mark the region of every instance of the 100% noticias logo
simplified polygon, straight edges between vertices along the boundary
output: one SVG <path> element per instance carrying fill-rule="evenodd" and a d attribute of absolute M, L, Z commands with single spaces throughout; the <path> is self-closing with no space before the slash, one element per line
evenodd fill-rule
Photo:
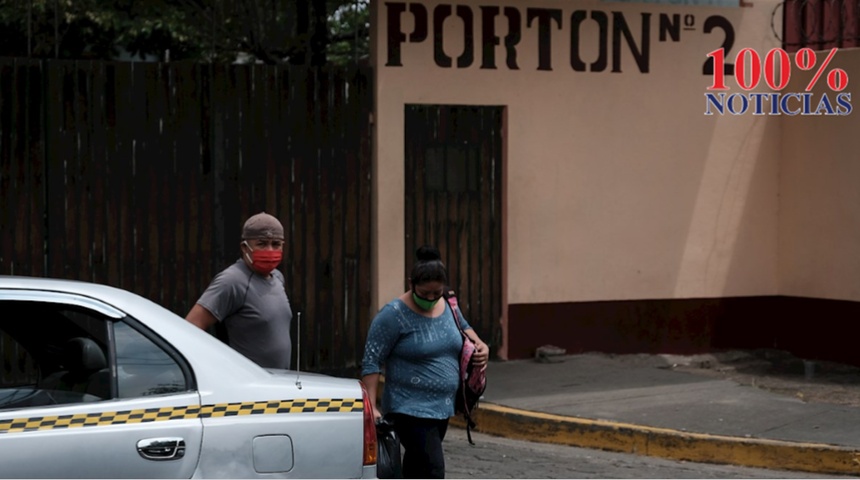
<path fill-rule="evenodd" d="M 773 48 L 766 54 L 763 65 L 757 50 L 746 48 L 739 51 L 736 57 L 734 74 L 737 86 L 746 92 L 755 89 L 763 78 L 768 87 L 777 92 L 762 93 L 758 92 L 729 94 L 705 92 L 706 106 L 705 115 L 723 114 L 742 115 L 751 111 L 753 115 L 848 115 L 852 112 L 851 93 L 842 91 L 848 86 L 848 74 L 841 68 L 833 69 L 826 73 L 826 84 L 835 95 L 832 99 L 828 92 L 823 93 L 816 101 L 811 91 L 823 75 L 838 49 L 834 47 L 817 69 L 813 77 L 802 93 L 781 93 L 788 86 L 791 75 L 792 64 L 789 54 L 782 48 Z M 730 90 L 725 83 L 725 53 L 723 48 L 711 52 L 706 56 L 714 58 L 713 81 L 707 90 L 716 91 Z M 817 61 L 815 51 L 804 47 L 796 52 L 794 62 L 797 68 L 804 71 L 812 70 Z"/>

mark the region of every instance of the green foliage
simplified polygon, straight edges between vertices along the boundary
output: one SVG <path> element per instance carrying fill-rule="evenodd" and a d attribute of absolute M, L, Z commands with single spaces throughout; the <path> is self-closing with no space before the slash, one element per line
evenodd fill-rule
<path fill-rule="evenodd" d="M 330 15 L 328 21 L 330 40 L 327 54 L 330 62 L 337 64 L 352 64 L 360 62 L 368 57 L 370 52 L 370 43 L 369 39 L 370 27 L 370 19 L 369 0 L 345 0 L 330 2 Z"/>
<path fill-rule="evenodd" d="M 127 59 L 212 61 L 216 62 L 259 61 L 268 63 L 323 64 L 329 56 L 334 63 L 351 63 L 369 53 L 369 0 L 117 0 L 109 2 L 101 0 L 0 0 L 0 56 L 75 59 Z"/>
<path fill-rule="evenodd" d="M 152 56 L 162 58 L 168 50 L 174 58 L 193 58 L 200 55 L 201 35 L 188 11 L 175 1 L 163 0 L 149 0 L 145 1 L 125 0 L 106 2 L 98 0 L 3 0 L 0 6 L 0 55 L 46 58 L 81 59 L 115 59 L 125 53 L 141 58 Z"/>

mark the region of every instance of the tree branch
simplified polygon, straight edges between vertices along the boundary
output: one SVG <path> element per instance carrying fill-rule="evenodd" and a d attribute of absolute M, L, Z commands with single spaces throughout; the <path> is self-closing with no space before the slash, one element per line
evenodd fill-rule
<path fill-rule="evenodd" d="M 370 28 L 363 26 L 353 31 L 341 33 L 340 34 L 329 37 L 329 43 L 334 43 L 342 41 L 350 41 L 355 40 L 356 37 L 368 37 L 370 33 Z"/>

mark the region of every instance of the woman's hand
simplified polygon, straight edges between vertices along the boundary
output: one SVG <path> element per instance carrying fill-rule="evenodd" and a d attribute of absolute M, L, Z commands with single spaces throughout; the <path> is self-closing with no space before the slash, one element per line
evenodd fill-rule
<path fill-rule="evenodd" d="M 489 356 L 489 349 L 488 345 L 478 338 L 475 343 L 476 345 L 476 350 L 472 357 L 472 361 L 474 365 L 479 366 L 486 366 L 488 362 Z"/>

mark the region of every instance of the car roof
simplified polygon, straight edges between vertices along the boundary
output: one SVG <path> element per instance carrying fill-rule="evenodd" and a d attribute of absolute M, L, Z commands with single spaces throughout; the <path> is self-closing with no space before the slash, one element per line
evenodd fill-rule
<path fill-rule="evenodd" d="M 121 289 L 101 284 L 78 280 L 59 279 L 38 277 L 20 276 L 0 275 L 0 288 L 13 288 L 55 291 L 82 295 L 95 297 L 103 300 L 114 297 L 124 297 L 135 294 Z"/>

